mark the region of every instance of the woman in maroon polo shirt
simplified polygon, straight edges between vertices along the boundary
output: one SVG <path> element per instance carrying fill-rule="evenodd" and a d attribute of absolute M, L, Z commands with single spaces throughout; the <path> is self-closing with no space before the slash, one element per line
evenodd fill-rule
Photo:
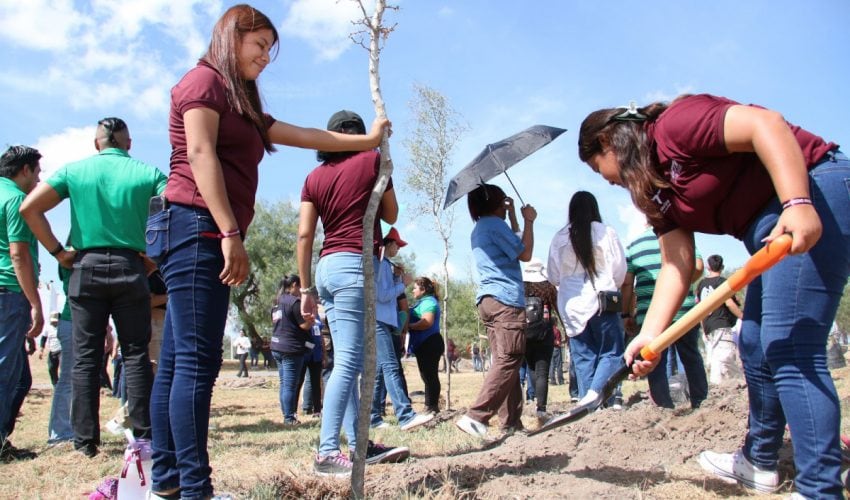
<path fill-rule="evenodd" d="M 209 48 L 196 67 L 189 71 L 173 89 L 169 125 L 172 154 L 164 209 L 152 214 L 147 226 L 148 253 L 159 260 L 168 288 L 168 307 L 161 355 L 151 400 L 153 439 L 153 491 L 162 497 L 209 498 L 213 493 L 207 449 L 208 424 L 212 389 L 222 362 L 222 341 L 229 300 L 229 287 L 243 283 L 250 269 L 243 241 L 252 217 L 258 178 L 257 167 L 265 152 L 272 152 L 276 144 L 328 151 L 362 151 L 377 147 L 389 122 L 376 119 L 369 134 L 348 135 L 312 128 L 303 128 L 277 121 L 264 112 L 256 80 L 277 51 L 278 35 L 270 19 L 249 5 L 238 5 L 227 10 L 214 26 Z"/>
<path fill-rule="evenodd" d="M 777 464 L 786 421 L 792 434 L 797 492 L 806 498 L 841 498 L 839 427 L 839 401 L 826 365 L 826 340 L 850 270 L 850 163 L 836 145 L 786 121 L 779 113 L 710 95 L 691 95 L 678 98 L 670 104 L 658 103 L 645 107 L 603 109 L 590 114 L 582 124 L 579 142 L 579 157 L 612 184 L 626 186 L 637 206 L 645 213 L 659 236 L 662 264 L 652 301 L 641 331 L 625 350 L 628 362 L 672 321 L 688 290 L 694 264 L 694 232 L 728 234 L 742 240 L 751 254 L 781 233 L 792 233 L 791 255 L 749 284 L 740 341 L 749 394 L 749 426 L 743 447 L 731 454 L 703 452 L 698 459 L 702 468 L 716 475 L 768 493 L 779 488 Z M 632 365 L 636 375 L 647 375 L 656 364 L 641 360 Z"/>

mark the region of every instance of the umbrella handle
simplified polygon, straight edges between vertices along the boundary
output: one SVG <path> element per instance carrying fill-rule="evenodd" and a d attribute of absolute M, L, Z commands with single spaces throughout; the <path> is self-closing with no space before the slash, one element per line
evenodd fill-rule
<path fill-rule="evenodd" d="M 508 175 L 506 170 L 503 172 L 506 177 L 514 190 L 516 194 L 518 199 L 519 199 L 521 203 L 520 207 L 525 206 L 525 204 L 522 198 L 519 193 L 510 177 Z"/>

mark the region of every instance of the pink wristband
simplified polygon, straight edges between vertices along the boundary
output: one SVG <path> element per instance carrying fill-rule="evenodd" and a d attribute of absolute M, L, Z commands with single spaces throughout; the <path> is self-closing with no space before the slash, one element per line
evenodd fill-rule
<path fill-rule="evenodd" d="M 798 198 L 792 198 L 783 202 L 782 205 L 782 209 L 784 210 L 793 206 L 800 205 L 813 205 L 812 199 L 805 197 L 800 197 Z"/>

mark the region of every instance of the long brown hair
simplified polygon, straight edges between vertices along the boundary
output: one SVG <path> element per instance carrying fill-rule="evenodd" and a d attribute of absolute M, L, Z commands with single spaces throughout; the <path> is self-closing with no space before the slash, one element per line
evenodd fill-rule
<path fill-rule="evenodd" d="M 657 102 L 636 110 L 637 114 L 627 115 L 628 108 L 621 107 L 598 110 L 589 114 L 581 124 L 578 146 L 580 160 L 586 162 L 595 155 L 603 152 L 604 146 L 610 147 L 614 152 L 621 167 L 621 180 L 630 193 L 634 203 L 647 217 L 651 225 L 661 221 L 662 215 L 652 198 L 658 190 L 670 186 L 663 176 L 654 149 L 646 134 L 646 124 L 654 122 L 663 111 L 667 109 L 668 103 Z"/>
<path fill-rule="evenodd" d="M 268 135 L 268 127 L 264 117 L 262 104 L 257 82 L 253 80 L 246 80 L 240 76 L 238 68 L 238 52 L 244 34 L 265 29 L 271 30 L 274 38 L 272 46 L 273 54 L 270 58 L 275 59 L 277 54 L 279 35 L 273 24 L 266 15 L 247 4 L 238 4 L 228 9 L 214 26 L 209 47 L 202 59 L 219 71 L 225 82 L 228 102 L 235 112 L 244 116 L 254 123 L 260 133 L 267 153 L 275 150 Z"/>

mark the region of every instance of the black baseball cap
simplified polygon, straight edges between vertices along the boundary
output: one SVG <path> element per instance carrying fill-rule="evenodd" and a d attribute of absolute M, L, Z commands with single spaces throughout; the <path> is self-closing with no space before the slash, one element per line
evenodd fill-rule
<path fill-rule="evenodd" d="M 340 132 L 344 129 L 355 129 L 358 134 L 366 134 L 365 124 L 360 116 L 356 112 L 345 110 L 341 110 L 332 115 L 328 122 L 327 129 L 331 131 Z"/>

